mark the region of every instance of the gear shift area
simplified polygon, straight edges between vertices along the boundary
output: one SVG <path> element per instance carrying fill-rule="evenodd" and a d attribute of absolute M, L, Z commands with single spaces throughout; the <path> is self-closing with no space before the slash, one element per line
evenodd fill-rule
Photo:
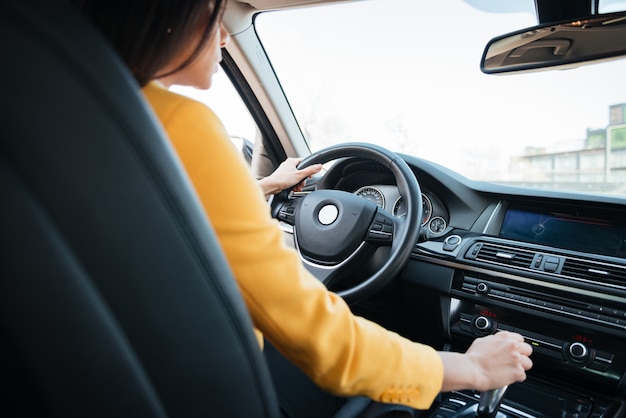
<path fill-rule="evenodd" d="M 497 414 L 500 404 L 508 387 L 509 386 L 504 386 L 504 387 L 484 392 L 481 393 L 477 409 L 477 418 L 495 418 Z"/>
<path fill-rule="evenodd" d="M 439 405 L 437 409 L 431 412 L 428 418 L 509 418 L 509 416 L 499 411 L 499 407 L 507 389 L 507 386 L 497 389 L 481 392 L 478 398 L 459 393 L 454 393 Z"/>
<path fill-rule="evenodd" d="M 505 418 L 552 418 L 556 417 L 603 418 L 618 416 L 624 405 L 620 403 L 613 405 L 609 399 L 603 399 L 600 395 L 593 399 L 583 394 L 530 377 L 525 381 L 512 384 L 507 387 L 481 393 L 474 391 L 458 391 L 442 393 L 431 409 L 418 416 L 422 418 L 477 418 L 482 417 Z M 600 413 L 592 413 L 595 407 Z"/>

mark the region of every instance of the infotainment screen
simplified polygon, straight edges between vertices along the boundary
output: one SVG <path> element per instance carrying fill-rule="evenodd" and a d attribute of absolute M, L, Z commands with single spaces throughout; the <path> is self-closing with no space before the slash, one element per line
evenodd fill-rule
<path fill-rule="evenodd" d="M 599 217 L 583 217 L 576 214 L 533 210 L 515 207 L 507 209 L 499 236 L 503 238 L 511 239 L 577 251 L 620 257 L 626 257 L 626 231 L 623 222 Z"/>

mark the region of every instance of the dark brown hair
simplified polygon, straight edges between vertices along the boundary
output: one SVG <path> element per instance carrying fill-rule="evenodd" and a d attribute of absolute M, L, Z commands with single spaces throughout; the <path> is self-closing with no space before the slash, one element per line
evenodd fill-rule
<path fill-rule="evenodd" d="M 194 61 L 216 30 L 220 22 L 227 0 L 70 0 L 71 4 L 82 12 L 104 35 L 115 48 L 142 87 L 153 79 L 174 73 L 184 68 Z M 198 42 L 193 51 L 181 65 L 166 74 L 161 72 L 181 50 L 189 47 L 192 42 Z M 198 30 L 202 35 L 197 41 Z"/>

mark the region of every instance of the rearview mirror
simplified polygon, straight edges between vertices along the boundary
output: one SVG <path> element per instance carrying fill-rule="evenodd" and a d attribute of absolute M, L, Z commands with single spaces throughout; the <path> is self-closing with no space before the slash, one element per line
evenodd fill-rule
<path fill-rule="evenodd" d="M 481 70 L 488 74 L 510 73 L 544 69 L 569 68 L 605 60 L 615 59 L 626 55 L 626 12 L 596 15 L 574 21 L 570 20 L 562 22 L 539 25 L 494 38 L 487 45 L 481 61 Z"/>

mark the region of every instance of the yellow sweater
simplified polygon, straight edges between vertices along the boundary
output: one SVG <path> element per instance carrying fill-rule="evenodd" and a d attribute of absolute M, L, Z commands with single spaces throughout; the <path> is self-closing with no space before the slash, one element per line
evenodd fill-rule
<path fill-rule="evenodd" d="M 142 91 L 155 111 L 187 171 L 222 246 L 259 335 L 259 329 L 272 344 L 320 386 L 337 395 L 364 395 L 378 401 L 404 404 L 420 409 L 428 408 L 441 388 L 443 376 L 442 360 L 433 348 L 412 342 L 365 319 L 353 315 L 343 299 L 330 292 L 303 267 L 296 252 L 284 244 L 281 230 L 271 217 L 263 194 L 242 157 L 232 144 L 221 122 L 209 108 L 201 103 L 169 91 L 155 83 L 150 83 Z"/>

